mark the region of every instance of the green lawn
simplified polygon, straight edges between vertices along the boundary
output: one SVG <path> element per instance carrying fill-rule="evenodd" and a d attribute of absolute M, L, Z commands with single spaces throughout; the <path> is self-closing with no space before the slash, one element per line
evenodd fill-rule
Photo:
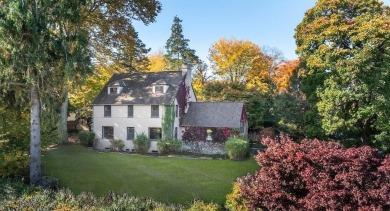
<path fill-rule="evenodd" d="M 112 190 L 118 193 L 128 193 L 135 196 L 150 196 L 159 201 L 165 202 L 186 203 L 193 199 L 198 198 L 208 202 L 212 201 L 223 204 L 225 200 L 225 195 L 231 191 L 232 183 L 237 177 L 245 175 L 249 172 L 255 172 L 259 167 L 252 157 L 246 161 L 214 160 L 147 156 L 128 154 L 124 154 L 109 152 L 98 152 L 91 150 L 79 145 L 64 145 L 50 150 L 43 153 L 43 163 L 44 175 L 52 176 L 60 179 L 60 187 L 69 187 L 73 192 L 78 193 L 83 191 L 92 192 L 98 195 L 102 195 Z"/>

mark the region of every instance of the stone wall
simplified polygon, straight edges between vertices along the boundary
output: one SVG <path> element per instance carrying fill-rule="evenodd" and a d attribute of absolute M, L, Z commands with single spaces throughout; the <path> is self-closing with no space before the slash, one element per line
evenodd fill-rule
<path fill-rule="evenodd" d="M 224 143 L 219 143 L 208 141 L 193 141 L 191 142 L 187 141 L 183 141 L 182 148 L 182 150 L 187 152 L 202 155 L 211 155 L 218 154 L 222 155 L 226 154 L 226 149 L 225 151 Z"/>

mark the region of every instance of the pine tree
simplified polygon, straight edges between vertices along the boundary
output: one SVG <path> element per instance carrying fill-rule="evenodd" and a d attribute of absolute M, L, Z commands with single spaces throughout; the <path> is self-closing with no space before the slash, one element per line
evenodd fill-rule
<path fill-rule="evenodd" d="M 183 21 L 176 16 L 175 15 L 171 29 L 172 32 L 171 35 L 167 41 L 165 46 L 167 53 L 165 56 L 168 62 L 169 69 L 174 70 L 178 70 L 181 66 L 184 62 L 185 63 L 191 64 L 197 62 L 198 58 L 195 54 L 195 50 L 189 48 L 188 44 L 189 40 L 184 38 L 182 26 L 181 23 Z"/>

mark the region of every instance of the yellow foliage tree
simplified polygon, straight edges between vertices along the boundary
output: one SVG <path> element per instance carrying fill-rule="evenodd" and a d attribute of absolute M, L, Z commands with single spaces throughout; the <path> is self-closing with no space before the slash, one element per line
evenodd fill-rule
<path fill-rule="evenodd" d="M 250 41 L 240 40 L 234 38 L 230 39 L 222 38 L 211 46 L 209 53 L 210 53 L 209 58 L 213 68 L 216 74 L 233 84 L 245 84 L 249 88 L 258 88 L 266 92 L 268 91 L 268 82 L 266 81 L 268 77 L 266 58 L 258 45 Z"/>
<path fill-rule="evenodd" d="M 154 53 L 152 53 L 148 55 L 149 63 L 148 70 L 146 71 L 151 72 L 158 72 L 163 71 L 167 69 L 167 62 L 164 56 L 164 52 L 161 50 L 158 51 Z"/>
<path fill-rule="evenodd" d="M 197 63 L 194 68 L 194 73 L 192 81 L 192 85 L 196 95 L 198 101 L 204 101 L 205 99 L 204 95 L 203 94 L 203 89 L 205 85 L 208 81 L 212 79 L 213 76 L 209 74 L 208 70 L 208 66 L 202 60 L 198 60 Z"/>

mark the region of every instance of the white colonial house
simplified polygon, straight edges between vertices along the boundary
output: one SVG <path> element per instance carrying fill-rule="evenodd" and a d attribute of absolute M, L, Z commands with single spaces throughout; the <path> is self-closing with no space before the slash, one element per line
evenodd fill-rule
<path fill-rule="evenodd" d="M 151 145 L 150 152 L 157 152 L 157 141 L 163 137 L 162 130 L 162 121 L 165 111 L 164 106 L 172 106 L 174 114 L 173 134 L 175 139 L 181 140 L 184 131 L 189 127 L 220 127 L 241 128 L 241 133 L 247 135 L 247 122 L 245 110 L 243 103 L 197 103 L 195 95 L 191 84 L 191 69 L 184 68 L 180 71 L 153 72 L 114 74 L 95 99 L 93 103 L 93 131 L 99 140 L 96 147 L 99 149 L 110 149 L 111 146 L 109 141 L 112 139 L 122 139 L 125 144 L 124 151 L 133 151 L 133 141 L 137 135 L 143 133 L 152 140 Z M 179 106 L 178 101 L 183 97 L 179 92 L 183 93 L 183 89 L 185 90 L 186 106 Z M 180 112 L 180 107 L 184 110 Z"/>

